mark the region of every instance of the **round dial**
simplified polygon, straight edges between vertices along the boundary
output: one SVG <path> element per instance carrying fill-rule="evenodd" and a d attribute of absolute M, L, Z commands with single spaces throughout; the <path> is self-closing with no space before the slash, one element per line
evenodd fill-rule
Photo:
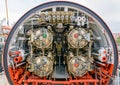
<path fill-rule="evenodd" d="M 77 29 L 74 29 L 69 33 L 68 37 L 68 41 L 70 45 L 74 48 L 82 48 L 88 44 L 88 41 L 86 40 L 87 32 L 85 29 L 81 28 Z"/>
<path fill-rule="evenodd" d="M 37 44 L 37 47 L 42 48 L 48 48 L 51 44 L 53 40 L 53 38 L 52 33 L 47 30 L 48 29 L 42 28 L 44 29 L 40 29 L 36 31 L 34 37 L 34 41 L 33 41 L 36 46 Z"/>

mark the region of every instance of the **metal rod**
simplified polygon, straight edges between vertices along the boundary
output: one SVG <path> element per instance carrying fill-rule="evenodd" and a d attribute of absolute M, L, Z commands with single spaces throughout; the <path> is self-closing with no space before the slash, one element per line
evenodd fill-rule
<path fill-rule="evenodd" d="M 9 21 L 8 10 L 8 2 L 9 1 L 5 0 L 6 12 L 7 24 L 9 27 Z"/>
<path fill-rule="evenodd" d="M 104 63 L 97 61 L 94 62 L 103 66 L 106 66 Z"/>
<path fill-rule="evenodd" d="M 88 55 L 90 59 L 91 57 L 91 50 L 92 42 L 90 42 L 89 44 L 89 48 Z"/>
<path fill-rule="evenodd" d="M 15 67 L 18 67 L 26 63 L 27 62 L 23 62 L 15 65 L 17 66 Z"/>

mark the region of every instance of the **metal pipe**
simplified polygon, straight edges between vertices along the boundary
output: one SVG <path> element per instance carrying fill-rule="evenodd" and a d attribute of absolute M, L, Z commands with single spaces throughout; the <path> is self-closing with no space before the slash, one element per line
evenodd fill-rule
<path fill-rule="evenodd" d="M 15 66 L 18 67 L 26 63 L 27 62 L 22 62 L 18 64 Z"/>
<path fill-rule="evenodd" d="M 26 54 L 23 55 L 25 56 L 20 56 L 14 57 L 14 61 L 15 63 L 19 63 L 25 60 L 27 58 L 24 58 L 30 54 L 28 53 Z"/>
<path fill-rule="evenodd" d="M 14 60 L 15 63 L 19 63 L 23 60 L 22 56 L 17 56 L 19 57 L 15 57 Z"/>
<path fill-rule="evenodd" d="M 93 56 L 94 58 L 95 59 L 96 59 L 101 62 L 106 62 L 107 61 L 107 57 L 105 56 L 99 56 L 101 55 L 97 53 L 93 53 L 91 54 L 95 56 Z"/>
<path fill-rule="evenodd" d="M 9 26 L 9 22 L 8 11 L 8 2 L 9 1 L 5 0 L 6 11 L 7 23 L 8 27 Z"/>
<path fill-rule="evenodd" d="M 14 78 L 17 82 L 19 76 L 24 72 L 23 69 L 18 69 L 17 73 L 16 73 Z"/>
<path fill-rule="evenodd" d="M 98 64 L 100 65 L 105 66 L 106 66 L 104 63 L 97 61 L 94 62 Z"/>

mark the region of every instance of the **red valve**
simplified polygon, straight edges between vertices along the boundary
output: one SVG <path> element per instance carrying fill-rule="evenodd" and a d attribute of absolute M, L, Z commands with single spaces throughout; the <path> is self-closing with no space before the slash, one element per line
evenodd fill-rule
<path fill-rule="evenodd" d="M 74 66 L 77 67 L 80 65 L 77 63 L 75 63 Z"/>
<path fill-rule="evenodd" d="M 76 33 L 75 35 L 74 33 L 74 38 L 78 38 L 78 33 Z"/>

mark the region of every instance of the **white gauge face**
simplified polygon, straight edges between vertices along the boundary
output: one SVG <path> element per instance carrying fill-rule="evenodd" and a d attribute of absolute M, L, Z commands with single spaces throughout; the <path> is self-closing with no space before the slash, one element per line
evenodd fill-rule
<path fill-rule="evenodd" d="M 77 29 L 73 29 L 68 35 L 68 40 L 70 44 L 73 48 L 81 48 L 85 47 L 88 43 L 88 39 L 87 41 L 86 37 L 91 37 L 86 35 L 89 33 L 83 28 L 78 29 L 80 28 L 75 28 Z"/>
<path fill-rule="evenodd" d="M 33 44 L 39 47 L 40 48 L 47 48 L 51 45 L 53 40 L 53 36 L 51 32 L 50 33 L 47 29 L 43 28 L 41 28 L 39 29 L 33 32 L 35 33 L 32 35 L 30 35 L 34 37 L 30 37 L 33 38 L 33 41 L 31 42 L 35 43 Z M 31 40 L 32 40 L 32 39 L 31 39 Z"/>

